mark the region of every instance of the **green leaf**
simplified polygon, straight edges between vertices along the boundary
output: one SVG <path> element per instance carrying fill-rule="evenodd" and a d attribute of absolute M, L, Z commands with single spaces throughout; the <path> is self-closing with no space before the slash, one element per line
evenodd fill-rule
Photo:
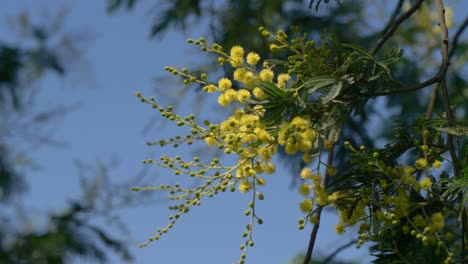
<path fill-rule="evenodd" d="M 257 85 L 266 93 L 270 96 L 277 98 L 286 98 L 287 94 L 284 90 L 280 88 L 273 83 L 268 81 L 266 81 L 260 80 Z"/>
<path fill-rule="evenodd" d="M 466 126 L 462 126 L 458 125 L 454 127 L 445 127 L 435 128 L 436 130 L 445 132 L 449 134 L 456 135 L 454 136 L 468 135 L 468 127 Z"/>
<path fill-rule="evenodd" d="M 340 80 L 339 82 L 332 86 L 330 90 L 327 95 L 321 98 L 323 104 L 325 104 L 329 102 L 335 98 L 339 95 L 342 89 L 343 85 L 343 84 Z"/>
<path fill-rule="evenodd" d="M 327 76 L 323 77 L 324 76 L 320 77 L 313 78 L 305 82 L 303 86 L 307 89 L 308 87 L 308 93 L 311 94 L 322 88 L 329 86 L 337 82 L 337 78 Z"/>

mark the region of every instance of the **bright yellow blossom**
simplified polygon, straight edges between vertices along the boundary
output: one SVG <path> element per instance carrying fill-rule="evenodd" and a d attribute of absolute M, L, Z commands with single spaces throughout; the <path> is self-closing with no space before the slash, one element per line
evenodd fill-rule
<path fill-rule="evenodd" d="M 435 160 L 432 165 L 433 167 L 438 169 L 439 168 L 441 167 L 441 161 L 437 160 Z"/>
<path fill-rule="evenodd" d="M 274 75 L 273 71 L 267 68 L 262 70 L 261 70 L 260 74 L 258 75 L 260 75 L 260 79 L 262 79 L 264 81 L 270 81 L 271 83 L 272 79 L 273 81 Z"/>
<path fill-rule="evenodd" d="M 253 52 L 250 52 L 247 56 L 247 63 L 253 66 L 254 66 L 260 61 L 260 57 L 257 53 Z"/>
<path fill-rule="evenodd" d="M 427 190 L 431 187 L 433 183 L 432 182 L 430 178 L 426 177 L 422 180 L 421 179 L 420 185 L 422 189 Z"/>
<path fill-rule="evenodd" d="M 312 176 L 312 172 L 310 168 L 303 168 L 300 174 L 301 178 L 304 179 L 311 179 Z"/>
<path fill-rule="evenodd" d="M 237 92 L 237 99 L 240 103 L 244 103 L 244 100 L 252 98 L 251 97 L 251 95 L 249 91 L 245 89 L 242 89 Z"/>
<path fill-rule="evenodd" d="M 268 96 L 264 93 L 262 89 L 258 87 L 256 87 L 253 89 L 253 93 L 256 98 L 260 100 L 264 100 L 268 98 Z"/>
<path fill-rule="evenodd" d="M 420 170 L 426 168 L 427 166 L 427 160 L 425 158 L 421 158 L 417 160 L 416 159 L 415 166 L 416 168 Z"/>
<path fill-rule="evenodd" d="M 232 84 L 231 80 L 230 80 L 227 78 L 221 78 L 218 83 L 218 86 L 221 91 L 224 91 L 232 88 Z"/>
<path fill-rule="evenodd" d="M 242 47 L 238 46 L 235 46 L 231 48 L 230 53 L 230 62 L 232 66 L 236 68 L 242 66 L 243 64 L 244 49 Z"/>
<path fill-rule="evenodd" d="M 312 200 L 308 199 L 304 199 L 299 205 L 300 209 L 303 213 L 308 213 L 312 211 L 313 209 L 313 204 Z"/>
<path fill-rule="evenodd" d="M 240 191 L 244 193 L 248 192 L 251 188 L 252 186 L 253 185 L 249 182 L 244 181 L 240 183 L 238 188 L 239 188 Z"/>
<path fill-rule="evenodd" d="M 278 77 L 277 83 L 278 87 L 283 88 L 285 88 L 286 82 L 290 80 L 290 78 L 291 78 L 289 74 L 287 74 L 281 73 L 283 74 L 279 74 Z"/>

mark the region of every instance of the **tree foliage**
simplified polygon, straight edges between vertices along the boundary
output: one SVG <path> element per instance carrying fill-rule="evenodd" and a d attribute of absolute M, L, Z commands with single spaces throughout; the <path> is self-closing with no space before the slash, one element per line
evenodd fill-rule
<path fill-rule="evenodd" d="M 258 24 L 268 51 L 255 51 L 255 39 L 234 45 L 221 38 L 224 42 L 211 44 L 204 38 L 188 41 L 204 51 L 213 54 L 224 73 L 221 78 L 196 71 L 166 67 L 167 71 L 182 78 L 186 85 L 197 84 L 209 95 L 216 94 L 220 106 L 234 105 L 236 110 L 218 124 L 190 115 L 182 117 L 171 106 L 163 107 L 155 98 L 136 93 L 138 98 L 160 112 L 161 116 L 188 130 L 188 134 L 148 144 L 179 147 L 201 141 L 233 158 L 233 164 L 226 164 L 221 156 L 205 161 L 203 157 L 194 157 L 190 160 L 163 155 L 159 160 L 146 159 L 145 164 L 155 164 L 173 171 L 174 175 L 184 175 L 199 179 L 194 187 L 185 187 L 180 184 L 143 187 L 134 190 L 158 190 L 168 192 L 174 214 L 169 216 L 169 224 L 161 229 L 142 246 L 158 239 L 172 228 L 178 220 L 204 199 L 228 190 L 248 194 L 252 197 L 245 214 L 249 217 L 238 263 L 245 263 L 248 248 L 254 246 L 252 234 L 255 225 L 261 225 L 263 221 L 255 210 L 265 198 L 262 191 L 265 180 L 262 175 L 275 173 L 272 157 L 277 154 L 299 158 L 302 164 L 299 192 L 304 198 L 298 205 L 304 216 L 297 221 L 299 230 L 313 225 L 310 244 L 303 263 L 308 263 L 312 255 L 323 208 L 336 208 L 340 219 L 334 230 L 340 235 L 352 226 L 358 226 L 357 247 L 370 242 L 375 263 L 440 263 L 465 262 L 467 246 L 466 178 L 468 174 L 467 164 L 466 124 L 462 121 L 466 114 L 466 96 L 459 93 L 466 85 L 456 54 L 462 58 L 466 55 L 466 44 L 458 44 L 468 22 L 466 18 L 449 39 L 448 29 L 453 24 L 449 9 L 445 8 L 442 0 L 426 3 L 421 0 L 406 6 L 400 0 L 383 31 L 350 41 L 342 33 L 305 34 L 311 29 L 293 26 L 286 30 L 269 31 L 270 25 Z M 376 97 L 398 107 L 405 116 L 401 122 L 387 122 L 392 132 L 379 139 L 387 143 L 379 148 L 369 135 L 355 135 L 363 130 L 371 113 L 375 112 Z M 421 50 L 425 52 L 439 50 L 440 58 L 417 58 Z M 422 47 L 415 47 L 429 36 L 438 37 L 438 42 L 429 41 Z M 263 1 L 236 2 L 246 8 Z M 421 22 L 421 18 L 430 21 L 435 16 L 436 28 Z M 415 57 L 403 56 L 404 49 L 416 52 Z M 243 17 L 257 18 L 265 13 L 249 16 L 247 11 Z M 278 12 L 277 19 L 288 18 L 284 13 Z M 246 29 L 235 23 L 233 31 Z M 424 96 L 419 101 L 412 93 Z M 334 149 L 341 149 L 339 156 Z M 263 10 L 268 13 L 269 4 Z"/>
<path fill-rule="evenodd" d="M 68 202 L 61 211 L 38 214 L 26 204 L 23 198 L 28 186 L 26 178 L 28 162 L 20 163 L 19 160 L 29 160 L 29 154 L 24 150 L 40 141 L 41 146 L 51 142 L 47 135 L 41 135 L 42 128 L 71 109 L 58 107 L 36 113 L 30 108 L 35 100 L 27 100 L 38 93 L 35 90 L 37 84 L 46 74 L 51 73 L 63 76 L 70 74 L 69 67 L 73 65 L 80 50 L 78 46 L 80 34 L 76 33 L 66 34 L 61 31 L 66 13 L 61 12 L 48 25 L 37 25 L 33 23 L 27 13 L 21 13 L 13 23 L 21 36 L 20 41 L 13 44 L 0 39 L 0 218 L 2 223 L 0 227 L 0 263 L 67 263 L 78 258 L 85 258 L 101 263 L 107 263 L 111 252 L 117 253 L 122 260 L 127 261 L 132 259 L 126 242 L 121 238 L 114 235 L 107 229 L 96 223 L 114 210 L 111 202 L 102 207 L 101 202 L 111 193 L 113 201 L 123 196 L 111 192 L 123 187 L 128 189 L 127 184 L 119 186 L 109 180 L 107 175 L 102 172 L 91 175 L 83 175 L 82 181 L 83 197 L 78 197 Z M 45 226 L 31 226 L 31 219 L 43 219 Z M 35 132 L 26 136 L 27 129 Z M 50 191 L 57 187 L 52 182 Z M 118 206 L 126 206 L 127 202 Z"/>

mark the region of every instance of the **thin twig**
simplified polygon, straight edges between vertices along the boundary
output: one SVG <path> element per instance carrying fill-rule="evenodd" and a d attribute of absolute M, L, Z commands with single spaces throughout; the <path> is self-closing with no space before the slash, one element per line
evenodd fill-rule
<path fill-rule="evenodd" d="M 395 89 L 392 89 L 379 92 L 372 92 L 364 94 L 364 95 L 369 96 L 381 96 L 393 94 L 398 94 L 407 93 L 419 90 L 440 81 L 440 76 L 439 72 L 429 79 L 421 83 L 411 87 Z"/>
<path fill-rule="evenodd" d="M 466 16 L 464 21 L 456 32 L 451 42 L 451 48 L 448 56 L 450 60 L 451 58 L 454 54 L 458 45 L 458 42 L 461 35 L 468 25 L 468 16 Z"/>
<path fill-rule="evenodd" d="M 439 85 L 437 85 L 433 87 L 430 98 L 426 111 L 425 115 L 425 119 L 429 119 L 431 117 L 437 98 L 437 90 L 438 92 Z"/>
<path fill-rule="evenodd" d="M 314 226 L 311 234 L 308 247 L 305 258 L 304 259 L 303 264 L 308 264 L 310 261 L 312 257 L 313 252 L 316 239 L 320 225 L 321 211 L 322 213 L 323 206 L 319 206 L 317 210 L 317 222 Z M 333 145 L 329 151 L 327 159 L 327 168 L 332 166 L 333 158 L 334 147 Z M 323 185 L 324 183 L 324 187 L 325 191 L 326 191 L 329 181 L 329 170 L 327 169 L 325 175 Z"/>
<path fill-rule="evenodd" d="M 405 21 L 408 18 L 417 10 L 424 0 L 418 0 L 411 8 L 396 19 L 388 29 L 379 40 L 375 46 L 373 48 L 370 53 L 372 54 L 376 54 L 384 44 L 393 34 L 401 23 Z"/>
<path fill-rule="evenodd" d="M 352 240 L 347 243 L 343 245 L 337 249 L 331 254 L 323 260 L 322 264 L 327 264 L 331 261 L 332 261 L 335 256 L 340 252 L 345 249 L 357 243 L 359 241 L 357 240 Z"/>
<path fill-rule="evenodd" d="M 381 35 L 384 35 L 389 29 L 392 25 L 392 24 L 400 12 L 403 6 L 403 4 L 405 0 L 399 0 L 391 16 L 384 29 L 382 30 Z"/>

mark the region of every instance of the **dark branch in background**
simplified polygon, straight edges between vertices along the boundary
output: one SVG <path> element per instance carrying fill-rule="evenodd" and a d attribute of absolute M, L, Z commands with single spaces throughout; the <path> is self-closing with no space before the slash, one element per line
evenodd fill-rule
<path fill-rule="evenodd" d="M 430 119 L 431 115 L 432 115 L 433 111 L 437 98 L 438 85 L 437 85 L 435 86 L 434 86 L 431 92 L 430 100 L 426 109 L 425 118 L 426 119 Z"/>
<path fill-rule="evenodd" d="M 378 42 L 371 51 L 370 53 L 372 54 L 376 54 L 384 44 L 393 34 L 401 23 L 405 21 L 407 19 L 417 10 L 424 0 L 418 0 L 409 10 L 402 14 L 399 18 L 395 20 L 392 24 L 379 40 Z"/>
<path fill-rule="evenodd" d="M 317 210 L 317 222 L 314 226 L 311 234 L 309 243 L 306 255 L 304 259 L 303 264 L 308 264 L 310 261 L 312 256 L 315 243 L 318 232 L 320 226 L 320 222 L 321 214 L 323 207 L 319 206 Z M 328 154 L 327 161 L 327 168 L 333 166 L 332 165 L 334 150 L 334 144 L 330 149 Z M 325 191 L 326 191 L 329 181 L 329 171 L 330 170 L 326 169 L 326 171 L 324 179 L 324 187 Z"/>
<path fill-rule="evenodd" d="M 380 92 L 371 92 L 364 95 L 371 96 L 382 96 L 386 95 L 395 94 L 407 93 L 419 90 L 437 82 L 440 82 L 440 73 L 439 71 L 436 75 L 425 81 L 421 83 L 411 87 L 396 89 L 392 89 Z"/>
<path fill-rule="evenodd" d="M 353 245 L 357 243 L 359 241 L 357 240 L 352 240 L 347 243 L 336 249 L 336 250 L 323 260 L 322 264 L 327 264 L 332 261 L 335 256 L 343 250 L 344 250 Z"/>
<path fill-rule="evenodd" d="M 442 0 L 436 0 L 437 13 L 440 29 L 441 45 L 442 65 L 439 74 L 441 78 L 441 86 L 442 98 L 443 104 L 447 119 L 447 126 L 453 126 L 454 122 L 450 106 L 449 95 L 445 77 L 448 67 L 450 57 L 449 56 L 448 30 L 445 19 L 445 10 L 444 5 Z M 451 156 L 454 173 L 454 177 L 460 177 L 458 160 L 453 143 L 453 135 L 447 132 L 447 144 Z M 465 252 L 465 237 L 466 223 L 463 218 L 465 218 L 465 207 L 463 207 L 462 216 L 462 221 L 461 252 L 461 260 L 464 260 Z M 463 31 L 463 24 L 459 31 L 459 32 Z"/>
<path fill-rule="evenodd" d="M 449 61 L 451 58 L 454 54 L 458 45 L 458 42 L 461 35 L 464 31 L 468 25 L 468 16 L 467 16 L 462 24 L 455 34 L 451 42 L 451 46 L 452 44 L 450 51 L 448 55 Z"/>
<path fill-rule="evenodd" d="M 400 12 L 402 8 L 404 1 L 405 0 L 399 0 L 390 18 L 385 27 L 381 33 L 382 36 L 387 32 L 392 25 L 392 24 Z"/>

